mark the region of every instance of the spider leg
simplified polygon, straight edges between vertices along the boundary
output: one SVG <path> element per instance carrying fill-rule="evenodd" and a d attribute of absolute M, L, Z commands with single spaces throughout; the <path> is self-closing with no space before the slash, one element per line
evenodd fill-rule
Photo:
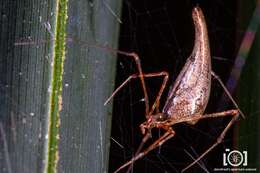
<path fill-rule="evenodd" d="M 138 148 L 133 157 L 137 156 L 141 151 L 143 147 L 146 142 L 151 136 L 151 131 L 148 131 L 144 137 L 143 138 L 141 143 Z M 130 173 L 129 172 L 132 168 L 134 163 L 133 161 L 126 172 L 126 173 Z"/>
<path fill-rule="evenodd" d="M 164 72 L 154 73 L 154 75 L 162 76 L 162 75 L 164 76 L 163 83 L 161 85 L 160 89 L 156 98 L 149 113 L 146 117 L 148 119 L 149 116 L 153 114 L 155 107 L 156 109 L 157 114 L 159 111 L 160 99 L 163 92 L 167 83 L 169 76 L 168 72 L 162 71 Z M 138 148 L 134 156 L 138 155 L 140 152 L 144 144 L 151 135 L 150 133 L 152 132 L 148 131 L 146 135 L 148 135 L 150 135 L 146 137 L 146 136 L 143 138 L 142 142 Z M 131 170 L 132 166 L 130 166 L 127 171 L 126 173 L 127 173 Z M 147 74 L 145 74 L 145 76 L 146 77 L 148 77 Z M 154 77 L 155 76 L 150 76 L 150 77 Z M 133 166 L 133 163 L 132 164 Z"/>
<path fill-rule="evenodd" d="M 217 80 L 220 84 L 229 98 L 232 102 L 243 118 L 245 118 L 245 115 L 244 114 L 240 109 L 238 105 L 235 101 L 232 96 L 228 90 L 225 86 L 224 84 L 218 75 L 215 74 L 215 72 L 211 71 L 211 75 L 216 79 L 217 79 Z"/>
<path fill-rule="evenodd" d="M 202 120 L 200 119 L 214 118 L 230 116 L 234 116 L 240 112 L 236 109 L 232 109 L 230 110 L 219 112 L 213 113 L 201 115 L 194 115 L 191 117 L 187 117 L 180 119 L 173 120 L 175 121 L 173 122 L 165 123 L 166 126 L 171 126 L 175 124 L 191 121 Z"/>
<path fill-rule="evenodd" d="M 165 88 L 169 78 L 169 76 L 168 72 L 164 71 L 157 74 L 160 74 L 160 76 L 164 76 L 164 78 L 159 91 L 157 96 L 155 100 L 149 113 L 150 116 L 153 112 L 156 107 L 156 112 L 158 113 L 159 111 L 160 99 Z"/>
<path fill-rule="evenodd" d="M 119 90 L 123 88 L 125 85 L 133 79 L 138 77 L 138 75 L 136 74 L 132 74 L 134 75 L 129 76 L 120 86 L 116 88 L 117 89 L 113 91 L 113 92 L 107 100 L 105 101 L 104 105 L 105 105 L 117 94 Z"/>
<path fill-rule="evenodd" d="M 227 132 L 233 124 L 237 119 L 239 116 L 239 110 L 230 110 L 232 111 L 227 111 L 211 114 L 201 116 L 200 120 L 201 119 L 210 118 L 222 117 L 225 116 L 229 116 L 229 115 L 233 116 L 231 120 L 227 125 L 220 135 L 217 139 L 217 141 L 212 145 L 195 160 L 181 171 L 182 172 L 186 171 L 188 169 L 198 162 L 200 160 L 213 149 L 220 143 L 222 142 Z M 195 118 L 196 120 L 196 117 Z"/>
<path fill-rule="evenodd" d="M 164 71 L 161 72 L 151 73 L 146 74 L 142 74 L 142 77 L 153 77 L 164 76 L 163 82 L 160 89 L 155 101 L 149 113 L 150 114 L 145 114 L 147 115 L 151 114 L 154 110 L 156 106 L 157 110 L 159 106 L 159 101 L 163 91 L 165 87 L 168 80 L 168 73 Z M 135 74 L 134 74 L 130 76 L 117 88 L 105 102 L 104 105 L 106 105 L 119 91 L 121 89 L 129 82 L 133 79 L 137 78 L 141 78 L 141 75 Z"/>
<path fill-rule="evenodd" d="M 158 139 L 146 149 L 133 157 L 132 159 L 121 166 L 113 173 L 116 173 L 118 172 L 127 166 L 133 163 L 143 157 L 151 151 L 157 147 L 160 146 L 175 135 L 175 133 L 171 127 L 170 128 L 169 126 L 168 131 L 165 132 L 163 136 L 162 136 Z"/>
<path fill-rule="evenodd" d="M 147 116 L 149 112 L 149 100 L 147 91 L 146 86 L 144 79 L 144 75 L 142 69 L 140 60 L 139 56 L 136 53 L 132 52 L 134 53 L 129 53 L 121 51 L 118 51 L 119 54 L 121 54 L 125 55 L 134 59 L 136 66 L 138 70 L 139 75 L 143 90 L 144 94 L 145 106 L 145 112 Z"/>

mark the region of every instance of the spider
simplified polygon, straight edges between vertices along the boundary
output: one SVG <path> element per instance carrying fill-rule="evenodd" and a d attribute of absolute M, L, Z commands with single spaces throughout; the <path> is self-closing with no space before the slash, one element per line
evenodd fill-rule
<path fill-rule="evenodd" d="M 141 66 L 140 59 L 136 53 L 129 53 L 121 51 L 118 51 L 119 54 L 122 54 L 134 59 L 138 72 L 138 73 L 130 76 L 115 90 L 105 103 L 106 105 L 116 93 L 129 82 L 133 79 L 139 78 L 141 82 L 144 95 L 146 121 L 140 125 L 141 132 L 144 136 L 141 143 L 132 159 L 127 162 L 117 169 L 114 173 L 118 172 L 124 168 L 132 164 L 137 160 L 143 157 L 156 147 L 160 146 L 175 135 L 175 131 L 173 130 L 172 126 L 178 123 L 186 123 L 194 125 L 197 121 L 201 119 L 223 117 L 228 116 L 232 116 L 232 118 L 215 142 L 195 160 L 181 171 L 183 172 L 187 170 L 201 159 L 221 142 L 229 129 L 239 116 L 240 113 L 244 117 L 245 117 L 219 77 L 211 70 L 211 58 L 206 24 L 204 16 L 202 11 L 199 7 L 195 7 L 192 12 L 192 16 L 195 28 L 195 41 L 193 50 L 190 56 L 186 61 L 184 66 L 173 85 L 170 89 L 164 106 L 161 112 L 159 111 L 160 99 L 163 92 L 168 81 L 169 76 L 167 72 L 165 71 L 154 73 L 144 73 Z M 208 103 L 211 85 L 211 79 L 212 75 L 220 84 L 227 95 L 236 107 L 236 109 L 227 110 L 222 112 L 207 114 L 203 114 Z M 163 77 L 163 81 L 158 94 L 151 108 L 149 102 L 146 86 L 144 78 L 150 78 L 153 77 Z M 165 130 L 164 134 L 147 148 L 142 151 L 142 149 L 147 140 L 151 137 L 151 131 L 153 128 L 157 128 Z"/>

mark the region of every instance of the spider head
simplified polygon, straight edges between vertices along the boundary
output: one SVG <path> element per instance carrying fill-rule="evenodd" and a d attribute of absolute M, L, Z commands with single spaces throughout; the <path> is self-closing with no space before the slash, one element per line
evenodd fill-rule
<path fill-rule="evenodd" d="M 157 127 L 155 128 L 160 128 L 163 121 L 164 122 L 166 119 L 167 121 L 167 115 L 162 113 L 158 113 L 156 114 L 148 116 L 150 117 L 146 120 L 148 121 L 146 121 L 140 125 L 140 127 L 142 134 L 145 134 L 147 129 L 148 132 L 151 131 L 152 128 Z"/>

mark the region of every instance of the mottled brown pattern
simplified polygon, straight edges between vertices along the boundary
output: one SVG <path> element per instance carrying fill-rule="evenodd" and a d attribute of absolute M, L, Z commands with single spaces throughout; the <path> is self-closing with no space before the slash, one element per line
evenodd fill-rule
<path fill-rule="evenodd" d="M 195 41 L 193 50 L 190 56 L 187 60 L 184 66 L 176 80 L 174 86 L 170 89 L 167 100 L 162 112 L 166 114 L 170 118 L 176 119 L 182 117 L 192 116 L 196 114 L 203 114 L 204 111 L 208 102 L 210 92 L 211 82 L 211 61 L 209 44 L 207 30 L 204 17 L 200 9 L 196 8 L 193 11 L 192 15 L 195 27 Z M 189 123 L 195 124 L 195 121 Z"/>

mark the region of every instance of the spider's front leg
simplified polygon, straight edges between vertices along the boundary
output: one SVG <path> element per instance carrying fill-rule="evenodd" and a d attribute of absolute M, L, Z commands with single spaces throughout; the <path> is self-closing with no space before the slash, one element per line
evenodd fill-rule
<path fill-rule="evenodd" d="M 139 73 L 131 75 L 117 88 L 105 102 L 104 105 L 106 105 L 117 93 L 120 89 L 121 89 L 129 82 L 133 79 L 138 78 L 140 79 L 144 95 L 145 107 L 145 113 L 147 120 L 148 118 L 148 116 L 153 113 L 153 112 L 156 108 L 156 112 L 159 112 L 159 109 L 160 99 L 163 92 L 167 83 L 169 76 L 168 72 L 164 71 L 159 72 L 151 73 L 144 74 L 142 69 L 141 62 L 139 56 L 135 53 L 134 52 L 130 53 L 122 51 L 117 51 L 119 54 L 124 55 L 133 59 L 136 65 L 138 72 Z M 146 77 L 160 77 L 163 76 L 163 82 L 161 86 L 158 94 L 152 106 L 151 110 L 150 111 L 149 104 L 149 100 L 145 82 L 144 79 Z"/>

